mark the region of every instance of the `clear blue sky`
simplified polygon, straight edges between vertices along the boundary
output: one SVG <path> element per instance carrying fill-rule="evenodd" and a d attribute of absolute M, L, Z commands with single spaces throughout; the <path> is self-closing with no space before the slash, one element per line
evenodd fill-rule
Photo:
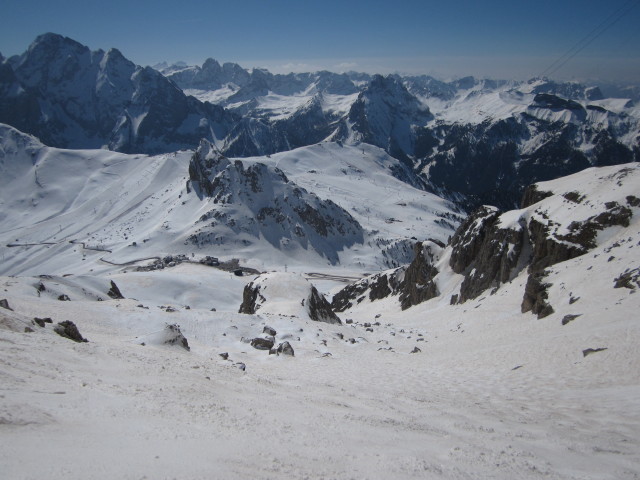
<path fill-rule="evenodd" d="M 346 70 L 435 74 L 444 77 L 470 74 L 502 78 L 529 78 L 541 73 L 609 16 L 626 4 L 640 4 L 639 0 L 366 0 L 317 1 L 295 0 L 205 0 L 108 1 L 4 0 L 1 5 L 0 53 L 6 56 L 22 53 L 39 33 L 54 32 L 70 37 L 94 49 L 115 47 L 134 62 L 142 65 L 183 60 L 191 64 L 200 64 L 208 57 L 239 63 L 245 67 L 264 66 L 275 72 L 327 69 L 338 71 Z M 640 5 L 633 9 L 551 76 L 566 79 L 620 79 L 640 81 Z"/>

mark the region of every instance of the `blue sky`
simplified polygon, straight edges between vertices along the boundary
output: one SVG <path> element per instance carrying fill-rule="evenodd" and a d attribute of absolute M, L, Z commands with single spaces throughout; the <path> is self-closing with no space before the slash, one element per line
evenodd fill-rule
<path fill-rule="evenodd" d="M 539 74 L 621 7 L 636 5 L 615 24 L 554 73 L 552 77 L 567 79 L 640 80 L 640 0 L 476 0 L 431 1 L 427 0 L 310 1 L 298 0 L 157 1 L 153 2 L 112 0 L 108 2 L 82 1 L 4 0 L 1 7 L 0 53 L 7 56 L 23 52 L 38 34 L 50 31 L 68 36 L 94 49 L 116 47 L 135 63 L 146 65 L 166 60 L 200 64 L 208 57 L 239 63 L 245 67 L 264 66 L 275 72 L 316 70 L 320 69 L 433 74 L 442 77 L 454 77 L 468 74 L 502 78 L 529 78 Z"/>

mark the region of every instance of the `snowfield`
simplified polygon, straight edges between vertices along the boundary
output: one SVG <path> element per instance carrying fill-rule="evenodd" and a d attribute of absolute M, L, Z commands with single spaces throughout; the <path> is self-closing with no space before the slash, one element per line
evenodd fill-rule
<path fill-rule="evenodd" d="M 384 246 L 398 244 L 395 263 L 409 263 L 414 239 L 446 241 L 461 220 L 448 202 L 406 185 L 388 172 L 395 161 L 378 148 L 325 143 L 271 156 L 242 159 L 245 168 L 258 162 L 281 169 L 293 183 L 348 210 L 367 233 L 363 243 L 340 252 L 340 263 L 332 266 L 314 250 L 291 259 L 260 237 L 249 246 L 209 245 L 197 250 L 183 242 L 214 201 L 186 192 L 190 151 L 147 158 L 107 152 L 53 149 L 4 126 L 0 162 L 0 299 L 6 300 L 0 311 L 0 477 L 10 479 L 210 479 L 214 478 L 405 479 L 640 479 L 640 282 L 640 170 L 636 164 L 587 170 L 572 176 L 538 185 L 539 191 L 554 194 L 521 211 L 504 213 L 499 222 L 516 227 L 523 215 L 548 215 L 560 236 L 572 221 L 589 219 L 614 196 L 631 212 L 627 226 L 608 227 L 596 233 L 595 246 L 583 255 L 547 267 L 545 279 L 553 313 L 543 318 L 520 311 L 528 273 L 525 267 L 512 280 L 465 303 L 451 305 L 450 296 L 460 291 L 463 275 L 445 271 L 448 256 L 439 258 L 438 297 L 401 311 L 397 296 L 361 301 L 339 315 L 341 325 L 312 320 L 307 307 L 311 284 L 330 300 L 348 282 L 388 268 Z M 257 270 L 263 290 L 254 314 L 238 313 Z M 252 339 L 269 337 L 292 346 L 294 357 L 253 348 Z M 63 321 L 72 321 L 87 342 L 75 342 L 54 332 Z M 219 258 L 219 265 L 197 263 L 206 256 Z M 178 329 L 189 343 L 172 342 Z M 159 261 L 163 268 L 137 269 Z"/>

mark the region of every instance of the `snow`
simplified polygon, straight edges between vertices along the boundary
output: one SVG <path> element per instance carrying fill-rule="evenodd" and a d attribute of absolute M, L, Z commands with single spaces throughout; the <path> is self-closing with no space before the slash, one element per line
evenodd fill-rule
<path fill-rule="evenodd" d="M 443 249 L 437 262 L 439 297 L 401 312 L 396 298 L 362 302 L 340 315 L 343 326 L 310 321 L 300 301 L 307 296 L 311 284 L 327 294 L 366 272 L 384 268 L 376 243 L 432 238 L 445 239 L 453 230 L 436 221 L 453 212 L 446 201 L 406 185 L 388 173 L 395 161 L 375 146 L 325 143 L 267 157 L 243 159 L 245 167 L 261 162 L 282 170 L 291 181 L 347 209 L 367 231 L 365 243 L 340 253 L 341 265 L 329 266 L 307 252 L 293 259 L 261 239 L 246 248 L 230 243 L 191 253 L 184 245 L 185 235 L 211 205 L 185 191 L 189 152 L 155 156 L 133 156 L 104 151 L 50 149 L 3 126 L 0 156 L 0 299 L 6 299 L 13 311 L 0 308 L 0 476 L 13 479 L 328 478 L 460 479 L 475 478 L 633 479 L 640 477 L 640 325 L 637 320 L 640 296 L 634 289 L 612 287 L 619 274 L 640 266 L 640 208 L 627 205 L 625 197 L 639 194 L 640 170 L 636 164 L 587 170 L 566 178 L 538 184 L 538 189 L 556 194 L 528 208 L 501 214 L 500 225 L 510 229 L 544 211 L 564 229 L 571 221 L 587 219 L 614 198 L 634 212 L 629 227 L 612 227 L 599 233 L 594 251 L 548 268 L 549 300 L 556 312 L 542 319 L 520 312 L 527 269 L 496 291 L 455 306 L 448 303 L 464 278 L 446 269 L 451 249 Z M 188 262 L 161 270 L 135 271 L 136 265 L 110 265 L 169 253 L 234 258 L 265 271 L 265 302 L 255 315 L 238 314 L 244 286 L 256 278 Z M 272 355 L 254 348 L 246 341 L 261 335 L 266 324 L 276 330 L 275 343 L 290 341 L 296 356 Z M 75 343 L 31 322 L 34 317 L 73 321 L 89 343 Z M 166 325 L 179 325 L 191 350 L 164 343 Z M 113 300 L 106 294 L 113 280 L 127 299 Z M 579 204 L 561 196 L 574 190 L 586 196 Z M 564 325 L 565 315 L 580 315 Z M 585 349 L 605 349 L 585 356 Z"/>

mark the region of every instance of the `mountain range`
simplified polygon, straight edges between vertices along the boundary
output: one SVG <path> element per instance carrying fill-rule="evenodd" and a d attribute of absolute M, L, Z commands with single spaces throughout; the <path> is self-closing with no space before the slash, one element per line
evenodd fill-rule
<path fill-rule="evenodd" d="M 2 473 L 8 478 L 161 478 L 510 479 L 638 479 L 640 474 L 640 323 L 640 181 L 637 97 L 616 98 L 611 89 L 539 79 L 523 82 L 467 78 L 444 82 L 431 77 L 321 72 L 281 75 L 208 59 L 202 66 L 136 66 L 116 50 L 95 51 L 60 35 L 44 34 L 22 55 L 0 60 L 0 418 Z"/>
<path fill-rule="evenodd" d="M 580 171 L 584 168 L 636 161 L 640 154 L 640 113 L 632 98 L 605 98 L 599 87 L 537 79 L 521 82 L 467 78 L 446 82 L 427 76 L 378 75 L 322 72 L 275 75 L 263 69 L 246 70 L 236 64 L 207 59 L 202 66 L 164 65 L 153 68 L 136 66 L 116 50 L 95 51 L 61 35 L 47 34 L 38 37 L 24 54 L 2 60 L 0 67 L 0 121 L 36 136 L 48 145 L 61 148 L 107 148 L 118 152 L 154 154 L 196 148 L 201 138 L 208 140 L 225 155 L 236 157 L 268 155 L 328 140 L 353 145 L 363 142 L 380 147 L 407 167 L 396 174 L 412 185 L 457 200 L 471 208 L 488 202 L 507 209 L 516 206 L 527 185 Z"/>

